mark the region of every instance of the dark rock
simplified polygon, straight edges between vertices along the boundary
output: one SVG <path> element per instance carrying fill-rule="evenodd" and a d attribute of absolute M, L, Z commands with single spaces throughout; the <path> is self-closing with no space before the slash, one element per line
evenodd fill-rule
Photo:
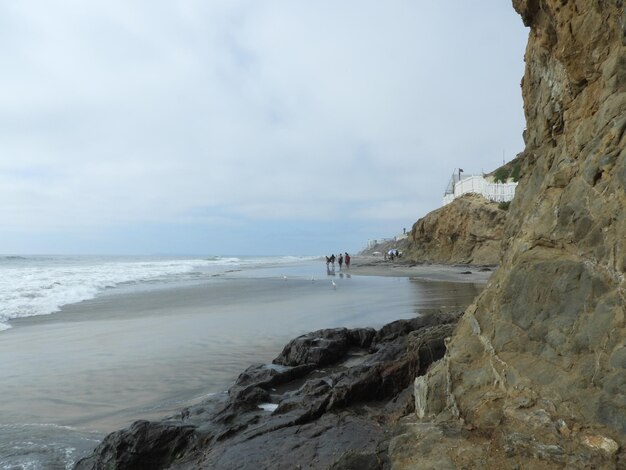
<path fill-rule="evenodd" d="M 389 465 L 386 456 L 381 456 L 375 453 L 363 453 L 349 452 L 342 455 L 339 460 L 330 467 L 331 470 L 377 470 L 384 468 L 385 464 Z"/>
<path fill-rule="evenodd" d="M 76 465 L 80 469 L 123 468 L 147 468 L 292 469 L 295 461 L 304 467 L 346 469 L 389 468 L 386 446 L 394 422 L 415 409 L 411 391 L 415 375 L 422 373 L 445 352 L 444 337 L 449 336 L 459 314 L 441 314 L 392 322 L 379 330 L 342 328 L 321 330 L 298 337 L 290 342 L 272 364 L 250 366 L 240 375 L 226 395 L 212 402 L 189 408 L 183 424 L 178 413 L 173 420 L 161 423 L 138 422 L 126 430 L 110 434 L 93 454 Z"/>
<path fill-rule="evenodd" d="M 246 406 L 256 405 L 260 403 L 266 402 L 270 400 L 270 396 L 268 391 L 258 386 L 251 386 L 240 389 L 236 389 L 233 393 L 233 402 L 240 406 L 248 405 Z"/>
<path fill-rule="evenodd" d="M 360 328 L 349 330 L 349 333 L 352 346 L 362 348 L 368 348 L 371 344 L 376 332 L 373 328 Z"/>
<path fill-rule="evenodd" d="M 367 347 L 376 332 L 372 329 L 363 329 L 349 330 L 345 328 L 319 330 L 299 337 L 288 343 L 278 357 L 272 363 L 287 366 L 294 366 L 310 364 L 322 366 L 336 362 L 342 358 L 351 347 Z"/>
<path fill-rule="evenodd" d="M 306 364 L 299 366 L 289 367 L 273 364 L 265 364 L 259 365 L 251 366 L 238 377 L 235 383 L 229 390 L 229 394 L 231 401 L 228 406 L 239 408 L 257 404 L 270 399 L 268 389 L 286 383 L 293 381 L 304 376 L 314 368 L 315 364 Z"/>
<path fill-rule="evenodd" d="M 277 364 L 260 364 L 251 366 L 242 373 L 237 379 L 235 383 L 235 387 L 244 387 L 250 385 L 269 387 L 292 381 L 307 374 L 314 368 L 314 364 L 307 364 L 290 367 L 284 366 Z"/>
<path fill-rule="evenodd" d="M 183 452 L 192 444 L 194 435 L 194 426 L 170 425 L 145 421 L 136 421 L 130 428 L 110 434 L 104 440 L 94 451 L 92 455 L 78 462 L 74 469 L 122 469 L 131 468 L 141 470 L 156 470 L 168 467 L 177 459 L 181 457 Z"/>
<path fill-rule="evenodd" d="M 261 469 L 292 470 L 296 468 L 328 468 L 337 462 L 349 451 L 376 455 L 379 450 L 379 443 L 385 439 L 383 428 L 369 419 L 349 413 L 326 414 L 314 422 L 291 428 L 284 427 L 269 433 L 258 434 L 246 440 L 235 440 L 215 446 L 211 450 L 179 467 L 187 469 L 257 470 Z M 386 458 L 385 449 L 381 449 L 380 461 L 384 462 Z"/>
<path fill-rule="evenodd" d="M 399 336 L 404 335 L 416 330 L 442 324 L 456 323 L 461 315 L 457 313 L 442 313 L 435 315 L 428 315 L 406 320 L 397 320 L 386 325 L 376 332 L 373 343 L 387 342 L 391 341 Z"/>

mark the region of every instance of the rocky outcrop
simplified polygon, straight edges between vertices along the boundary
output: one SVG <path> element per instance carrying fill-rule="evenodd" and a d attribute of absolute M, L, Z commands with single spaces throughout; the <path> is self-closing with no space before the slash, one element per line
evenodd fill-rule
<path fill-rule="evenodd" d="M 472 457 L 484 468 L 626 468 L 626 174 L 626 14 L 623 0 L 512 0 L 530 31 L 522 89 L 527 123 L 521 180 L 506 223 L 502 263 L 485 290 L 465 313 L 442 361 L 415 383 L 415 395 L 419 421 L 407 425 L 406 433 L 393 442 L 392 460 L 398 468 L 411 468 L 419 458 L 421 468 L 461 468 Z"/>
<path fill-rule="evenodd" d="M 492 202 L 477 194 L 466 194 L 456 199 L 448 205 L 431 212 L 414 224 L 409 236 L 408 243 L 404 257 L 412 261 L 446 264 L 498 264 L 501 255 L 500 251 L 507 211 L 500 209 L 497 203 Z"/>
<path fill-rule="evenodd" d="M 271 364 L 252 366 L 241 374 L 226 395 L 182 411 L 180 415 L 159 423 L 137 422 L 127 429 L 110 434 L 95 450 L 92 455 L 78 462 L 76 469 L 195 469 L 199 468 L 240 469 L 287 469 L 300 468 L 369 469 L 389 468 L 388 443 L 397 420 L 413 411 L 412 385 L 413 377 L 424 374 L 430 365 L 445 354 L 445 338 L 451 335 L 460 314 L 441 313 L 391 323 L 377 331 L 371 328 L 355 329 L 336 328 L 316 331 L 292 340 Z"/>

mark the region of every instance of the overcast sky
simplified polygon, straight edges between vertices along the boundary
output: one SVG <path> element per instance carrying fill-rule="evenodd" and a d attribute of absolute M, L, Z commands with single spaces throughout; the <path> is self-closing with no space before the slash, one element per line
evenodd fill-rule
<path fill-rule="evenodd" d="M 24 0 L 0 2 L 0 253 L 38 253 L 319 254 L 363 249 L 368 239 L 395 235 L 441 204 L 443 192 L 453 169 L 460 167 L 467 173 L 490 171 L 522 150 L 524 121 L 520 85 L 527 31 L 508 1 L 329 0 L 307 1 L 285 0 Z"/>

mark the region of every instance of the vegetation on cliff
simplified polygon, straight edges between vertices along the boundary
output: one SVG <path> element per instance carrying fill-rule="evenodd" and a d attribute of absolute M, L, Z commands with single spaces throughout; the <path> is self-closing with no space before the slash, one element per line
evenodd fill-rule
<path fill-rule="evenodd" d="M 518 182 L 521 176 L 522 164 L 521 157 L 519 156 L 505 164 L 486 176 L 492 177 L 495 182 L 506 183 L 509 179 L 514 182 Z"/>

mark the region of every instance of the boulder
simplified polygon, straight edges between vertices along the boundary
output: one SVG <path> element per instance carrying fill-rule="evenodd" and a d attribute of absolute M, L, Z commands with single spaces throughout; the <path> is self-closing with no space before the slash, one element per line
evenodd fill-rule
<path fill-rule="evenodd" d="M 287 366 L 295 366 L 308 364 L 318 366 L 334 363 L 343 358 L 351 347 L 365 348 L 369 346 L 375 333 L 374 329 L 361 329 L 349 330 L 345 328 L 319 330 L 306 334 L 292 340 L 286 345 L 280 355 L 272 363 Z"/>
<path fill-rule="evenodd" d="M 79 461 L 76 466 L 76 470 L 87 469 L 124 469 L 131 468 L 141 470 L 157 470 L 169 467 L 175 460 L 179 458 L 184 449 L 193 444 L 195 435 L 195 427 L 186 425 L 174 425 L 163 423 L 151 423 L 147 421 L 136 421 L 129 429 L 109 434 L 97 448 L 92 455 Z"/>

